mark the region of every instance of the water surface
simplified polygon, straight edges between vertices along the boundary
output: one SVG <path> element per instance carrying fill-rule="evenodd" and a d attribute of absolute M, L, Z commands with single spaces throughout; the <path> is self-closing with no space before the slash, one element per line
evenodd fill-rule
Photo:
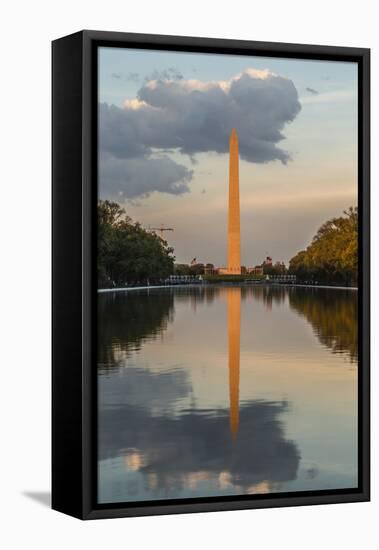
<path fill-rule="evenodd" d="M 348 488 L 357 487 L 357 293 L 352 290 L 320 289 L 264 286 L 249 287 L 205 286 L 166 288 L 99 294 L 98 404 L 99 410 L 98 487 L 99 503 L 245 494 Z"/>

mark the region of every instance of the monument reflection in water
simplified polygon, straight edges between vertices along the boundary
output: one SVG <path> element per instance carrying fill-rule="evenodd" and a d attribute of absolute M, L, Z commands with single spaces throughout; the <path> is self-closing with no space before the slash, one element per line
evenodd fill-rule
<path fill-rule="evenodd" d="M 99 294 L 98 404 L 99 414 L 98 498 L 99 503 L 244 494 L 256 494 L 356 487 L 357 483 L 357 292 L 348 290 L 306 289 L 262 286 L 256 287 L 223 287 L 201 286 Z"/>
<path fill-rule="evenodd" d="M 239 390 L 240 368 L 240 319 L 241 297 L 241 288 L 227 288 L 227 308 L 228 330 L 228 359 L 229 373 L 230 417 L 230 429 L 234 439 L 238 433 L 239 423 Z"/>

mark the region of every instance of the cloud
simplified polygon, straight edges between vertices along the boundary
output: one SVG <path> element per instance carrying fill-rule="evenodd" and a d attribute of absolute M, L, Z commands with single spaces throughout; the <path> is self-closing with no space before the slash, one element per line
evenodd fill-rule
<path fill-rule="evenodd" d="M 99 390 L 99 404 L 100 410 L 117 405 L 117 407 L 131 406 L 139 408 L 142 403 L 148 403 L 151 410 L 154 414 L 161 413 L 166 413 L 174 409 L 173 406 L 177 400 L 185 397 L 190 393 L 191 389 L 188 373 L 184 370 L 180 369 L 170 372 L 162 372 L 154 373 L 143 367 L 128 367 L 124 374 L 120 375 L 113 373 L 113 376 L 99 376 L 98 384 Z"/>
<path fill-rule="evenodd" d="M 106 185 L 100 185 L 100 197 L 105 199 L 110 198 L 117 200 L 133 199 L 139 197 L 148 197 L 153 191 L 177 195 L 189 192 L 189 183 L 193 176 L 193 170 L 189 170 L 184 166 L 174 162 L 166 154 L 159 157 L 135 158 L 128 159 L 116 158 L 109 155 L 100 155 L 99 174 L 100 182 L 106 182 Z"/>
<path fill-rule="evenodd" d="M 312 94 L 314 95 L 318 95 L 319 92 L 313 88 L 309 87 L 306 87 L 306 91 L 307 91 Z"/>
<path fill-rule="evenodd" d="M 99 460 L 123 456 L 127 460 L 131 453 L 140 457 L 132 469 L 139 470 L 146 482 L 152 474 L 156 481 L 152 490 L 153 494 L 164 493 L 174 497 L 191 488 L 192 481 L 211 480 L 223 480 L 232 491 L 246 493 L 251 492 L 251 487 L 265 482 L 280 487 L 281 483 L 296 479 L 300 460 L 300 452 L 295 442 L 286 438 L 280 416 L 288 407 L 287 403 L 255 400 L 241 404 L 239 433 L 235 441 L 229 431 L 229 410 L 222 407 L 216 411 L 190 408 L 178 415 L 172 414 L 169 410 L 161 411 L 153 407 L 151 412 L 147 407 L 115 402 L 111 399 L 99 407 Z M 132 372 L 128 373 L 129 379 L 133 376 Z M 203 491 L 200 485 L 197 491 Z"/>
<path fill-rule="evenodd" d="M 143 84 L 138 91 L 137 97 L 126 101 L 122 108 L 105 104 L 100 104 L 100 137 L 99 144 L 106 167 L 100 167 L 100 187 L 104 193 L 120 190 L 124 197 L 146 196 L 153 191 L 180 193 L 188 191 L 188 184 L 192 177 L 192 172 L 172 161 L 166 156 L 159 160 L 152 157 L 157 150 L 175 151 L 193 158 L 197 153 L 212 152 L 221 154 L 228 152 L 230 132 L 235 127 L 239 137 L 239 149 L 241 158 L 249 162 L 262 163 L 278 160 L 285 165 L 290 159 L 290 154 L 278 145 L 285 137 L 283 132 L 286 124 L 294 120 L 301 108 L 297 91 L 292 81 L 266 70 L 247 69 L 227 81 L 216 81 L 206 82 L 194 79 L 185 79 L 172 67 Z M 129 162 L 120 162 L 127 159 L 135 159 L 134 165 L 128 169 Z M 161 167 L 164 171 L 161 177 L 156 170 Z M 143 172 L 141 178 L 143 183 L 139 183 L 139 169 Z M 154 168 L 154 177 L 148 180 Z M 112 180 L 106 178 L 111 174 Z M 112 161 L 116 165 L 111 168 Z M 173 181 L 175 174 L 178 179 Z"/>
<path fill-rule="evenodd" d="M 121 79 L 122 75 L 119 73 L 112 73 L 111 76 L 112 78 L 117 79 Z"/>

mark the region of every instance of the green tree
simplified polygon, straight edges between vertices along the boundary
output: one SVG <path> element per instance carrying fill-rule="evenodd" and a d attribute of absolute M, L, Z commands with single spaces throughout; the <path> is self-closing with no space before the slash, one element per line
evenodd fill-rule
<path fill-rule="evenodd" d="M 174 269 L 175 276 L 176 275 L 182 276 L 187 275 L 192 275 L 191 268 L 188 264 L 175 264 Z"/>
<path fill-rule="evenodd" d="M 98 201 L 98 281 L 99 287 L 122 286 L 126 284 L 149 281 L 154 282 L 165 278 L 173 272 L 174 259 L 173 248 L 169 247 L 167 242 L 155 234 L 147 231 L 137 222 L 133 222 L 126 214 L 124 209 L 114 202 L 106 201 Z"/>
<path fill-rule="evenodd" d="M 289 272 L 296 275 L 300 281 L 315 281 L 327 283 L 351 285 L 357 283 L 358 265 L 358 211 L 356 207 L 351 207 L 346 211 L 344 211 L 343 216 L 329 220 L 320 227 L 310 245 L 291 259 L 289 265 Z"/>

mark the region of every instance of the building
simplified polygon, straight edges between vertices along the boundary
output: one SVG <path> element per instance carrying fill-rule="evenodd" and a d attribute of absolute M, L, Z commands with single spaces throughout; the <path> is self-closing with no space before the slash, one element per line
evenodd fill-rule
<path fill-rule="evenodd" d="M 249 274 L 259 276 L 263 276 L 264 272 L 262 264 L 257 266 L 251 267 L 247 267 L 246 269 L 246 273 Z"/>
<path fill-rule="evenodd" d="M 215 268 L 214 264 L 210 263 L 207 263 L 204 267 L 204 275 L 216 275 L 219 273 L 219 269 L 217 268 Z"/>
<path fill-rule="evenodd" d="M 263 260 L 262 267 L 271 267 L 273 266 L 273 262 L 271 257 L 269 256 L 268 255 L 264 261 Z"/>

